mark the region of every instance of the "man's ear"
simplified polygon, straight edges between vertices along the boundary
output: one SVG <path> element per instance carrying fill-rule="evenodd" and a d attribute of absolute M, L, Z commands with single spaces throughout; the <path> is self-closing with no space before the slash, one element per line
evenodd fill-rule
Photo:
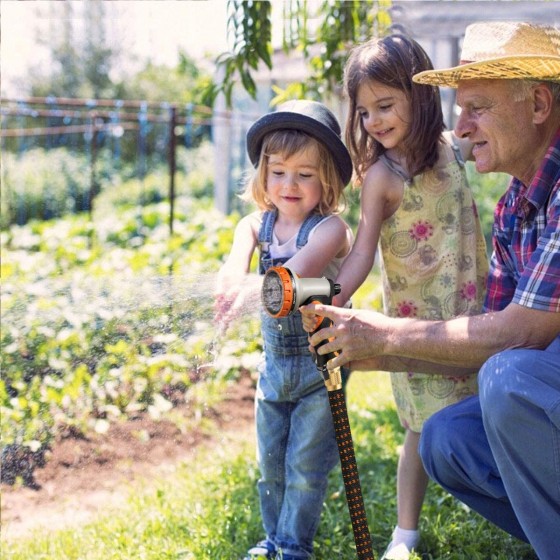
<path fill-rule="evenodd" d="M 554 102 L 552 93 L 549 87 L 542 82 L 533 88 L 533 122 L 536 124 L 542 124 L 550 116 Z"/>

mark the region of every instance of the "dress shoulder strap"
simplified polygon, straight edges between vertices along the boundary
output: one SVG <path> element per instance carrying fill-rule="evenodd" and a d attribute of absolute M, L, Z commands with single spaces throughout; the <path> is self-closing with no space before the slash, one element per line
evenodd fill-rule
<path fill-rule="evenodd" d="M 411 184 L 412 180 L 405 172 L 386 156 L 386 154 L 381 154 L 378 159 L 390 170 L 394 173 L 398 175 L 402 180 L 408 184 Z"/>
<path fill-rule="evenodd" d="M 457 142 L 456 136 L 449 131 L 445 131 L 443 135 L 446 140 L 452 149 L 456 160 L 460 167 L 465 167 L 465 162 L 461 152 L 460 147 Z"/>

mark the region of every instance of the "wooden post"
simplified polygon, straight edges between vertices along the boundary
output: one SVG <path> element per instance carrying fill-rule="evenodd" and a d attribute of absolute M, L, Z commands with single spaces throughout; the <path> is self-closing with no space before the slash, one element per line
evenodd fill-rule
<path fill-rule="evenodd" d="M 169 187 L 169 202 L 170 206 L 169 227 L 170 235 L 173 235 L 174 227 L 174 215 L 175 193 L 176 154 L 176 137 L 175 132 L 177 116 L 176 113 L 176 107 L 172 106 L 170 109 L 169 132 L 169 141 L 168 145 L 169 155 L 169 176 L 170 180 Z"/>
<path fill-rule="evenodd" d="M 96 174 L 97 144 L 97 117 L 95 113 L 91 113 L 91 134 L 90 157 L 90 182 L 88 206 L 90 221 L 93 217 L 93 202 L 97 193 Z"/>

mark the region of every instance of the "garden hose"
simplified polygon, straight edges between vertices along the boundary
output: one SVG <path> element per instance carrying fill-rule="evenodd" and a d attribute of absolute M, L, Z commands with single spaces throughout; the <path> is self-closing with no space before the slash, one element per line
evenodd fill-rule
<path fill-rule="evenodd" d="M 341 369 L 337 368 L 329 371 L 326 363 L 336 355 L 332 354 L 320 355 L 315 352 L 314 357 L 317 368 L 324 380 L 328 395 L 332 415 L 348 506 L 357 554 L 358 560 L 375 560 L 364 504 L 343 387 Z M 277 266 L 268 269 L 263 280 L 262 301 L 266 312 L 273 317 L 285 317 L 296 311 L 302 305 L 317 303 L 331 304 L 333 296 L 340 292 L 340 285 L 325 278 L 299 278 L 286 267 Z M 330 319 L 324 318 L 319 320 L 314 332 L 331 324 Z"/>

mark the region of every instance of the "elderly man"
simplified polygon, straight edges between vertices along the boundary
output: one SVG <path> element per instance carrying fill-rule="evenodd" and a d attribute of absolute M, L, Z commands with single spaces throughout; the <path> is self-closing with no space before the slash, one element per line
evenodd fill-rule
<path fill-rule="evenodd" d="M 560 31 L 551 27 L 517 22 L 491 22 L 469 25 L 464 40 L 461 64 L 454 68 L 424 72 L 413 77 L 418 83 L 457 87 L 457 103 L 462 110 L 454 132 L 473 141 L 477 172 L 506 172 L 514 177 L 497 205 L 493 233 L 493 249 L 484 314 L 439 321 L 387 317 L 376 312 L 311 305 L 301 308 L 305 316 L 319 315 L 332 319 L 333 325 L 311 336 L 310 342 L 322 354 L 337 352 L 328 367 L 350 364 L 353 370 L 382 369 L 392 371 L 412 370 L 455 375 L 479 369 L 479 396 L 470 397 L 433 415 L 424 426 L 419 450 L 428 474 L 456 497 L 512 535 L 530 542 L 541 560 L 560 559 Z"/>

